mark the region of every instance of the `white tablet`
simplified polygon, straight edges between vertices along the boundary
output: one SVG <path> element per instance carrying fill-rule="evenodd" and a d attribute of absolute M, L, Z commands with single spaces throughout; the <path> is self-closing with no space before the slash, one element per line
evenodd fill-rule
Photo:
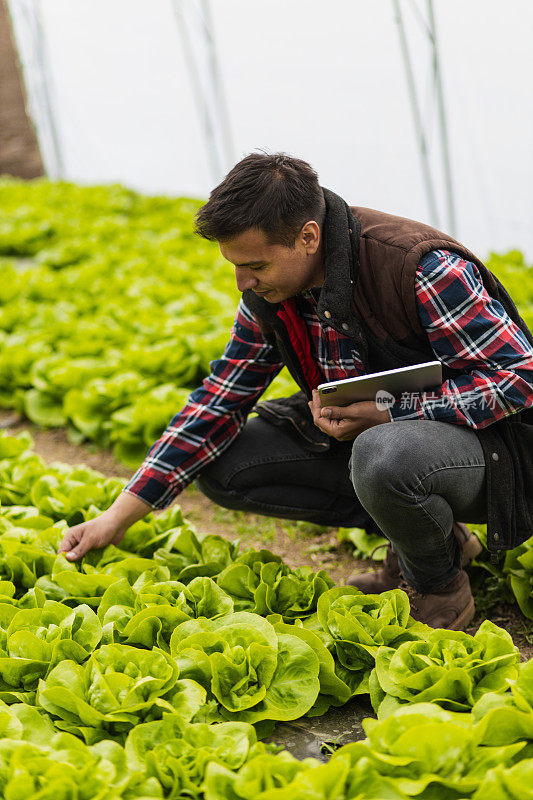
<path fill-rule="evenodd" d="M 378 391 L 386 391 L 398 400 L 403 392 L 419 392 L 427 389 L 439 387 L 442 383 L 442 363 L 437 360 L 386 371 L 320 384 L 318 390 L 322 406 L 342 406 L 361 401 L 375 400 Z"/>

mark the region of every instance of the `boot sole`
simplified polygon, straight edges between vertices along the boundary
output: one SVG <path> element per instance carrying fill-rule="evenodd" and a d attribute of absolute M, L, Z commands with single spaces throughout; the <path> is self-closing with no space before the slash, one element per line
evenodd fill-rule
<path fill-rule="evenodd" d="M 469 624 L 472 620 L 475 614 L 475 605 L 473 597 L 465 608 L 453 623 L 446 627 L 451 630 L 464 630 Z"/>

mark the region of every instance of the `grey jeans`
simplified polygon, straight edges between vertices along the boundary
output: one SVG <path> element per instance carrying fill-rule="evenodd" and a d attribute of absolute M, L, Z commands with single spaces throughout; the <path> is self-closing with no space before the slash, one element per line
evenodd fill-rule
<path fill-rule="evenodd" d="M 382 424 L 366 430 L 354 440 L 349 464 L 351 480 L 360 502 L 372 516 L 391 543 L 398 556 L 402 573 L 409 584 L 419 591 L 427 593 L 441 589 L 449 583 L 460 569 L 460 550 L 452 531 L 452 520 L 475 523 L 486 523 L 486 493 L 485 462 L 482 448 L 474 431 L 468 427 L 428 420 L 407 420 Z"/>
<path fill-rule="evenodd" d="M 486 523 L 485 464 L 481 446 L 474 431 L 464 426 L 426 420 L 411 420 L 385 423 L 366 430 L 352 442 L 331 441 L 331 448 L 324 453 L 309 452 L 302 443 L 260 418 L 250 418 L 242 431 L 228 449 L 205 469 L 197 482 L 200 489 L 215 502 L 225 507 L 276 517 L 309 521 L 325 525 L 359 527 L 386 535 L 398 556 L 404 577 L 416 589 L 425 593 L 444 587 L 460 570 L 460 551 L 452 530 L 452 521 Z"/>

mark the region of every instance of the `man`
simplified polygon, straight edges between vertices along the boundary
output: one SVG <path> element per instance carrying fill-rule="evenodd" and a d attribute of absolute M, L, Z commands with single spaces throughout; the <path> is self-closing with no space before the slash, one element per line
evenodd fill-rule
<path fill-rule="evenodd" d="M 475 539 L 458 519 L 487 523 L 490 551 L 512 547 L 532 535 L 533 502 L 523 490 L 533 478 L 533 418 L 521 420 L 533 403 L 533 338 L 503 286 L 476 256 L 454 239 L 421 223 L 364 208 L 349 208 L 341 197 L 319 185 L 317 175 L 306 162 L 281 154 L 251 154 L 235 165 L 197 214 L 197 233 L 219 243 L 221 254 L 235 266 L 237 285 L 243 294 L 224 355 L 211 364 L 211 374 L 191 395 L 113 505 L 99 517 L 69 530 L 60 547 L 69 559 L 78 559 L 92 548 L 119 542 L 130 524 L 154 509 L 165 508 L 194 478 L 205 493 L 221 505 L 276 516 L 339 525 L 361 525 L 382 532 L 391 542 L 384 569 L 349 581 L 367 593 L 402 586 L 409 592 L 413 616 L 435 627 L 466 628 L 474 615 L 474 602 L 464 565 L 478 551 Z M 442 361 L 444 381 L 435 391 L 398 399 L 385 409 L 372 400 L 341 408 L 320 408 L 316 388 L 318 383 L 436 359 Z M 255 404 L 285 363 L 302 391 L 289 399 Z M 259 415 L 247 420 L 252 409 Z"/>

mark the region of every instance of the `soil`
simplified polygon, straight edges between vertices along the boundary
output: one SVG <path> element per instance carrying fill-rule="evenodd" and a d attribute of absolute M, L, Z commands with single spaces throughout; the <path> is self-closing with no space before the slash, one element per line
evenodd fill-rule
<path fill-rule="evenodd" d="M 281 556 L 291 567 L 308 566 L 314 570 L 325 569 L 336 583 L 343 583 L 352 571 L 368 571 L 369 565 L 378 566 L 371 562 L 355 559 L 352 555 L 349 545 L 338 543 L 337 528 L 328 528 L 311 524 L 278 519 L 224 509 L 209 500 L 192 484 L 177 499 L 183 512 L 199 531 L 221 535 L 231 540 L 239 539 L 243 547 L 266 548 Z M 72 464 L 84 464 L 108 476 L 130 478 L 133 472 L 121 464 L 110 451 L 103 450 L 93 445 L 76 445 L 71 443 L 63 429 L 42 429 L 13 413 L 0 410 L 0 427 L 12 434 L 25 430 L 30 432 L 34 440 L 34 450 L 49 462 L 60 461 Z M 525 619 L 516 605 L 501 603 L 489 606 L 484 598 L 482 611 L 477 612 L 468 633 L 474 634 L 484 619 L 489 619 L 510 632 L 521 653 L 522 661 L 533 657 L 533 622 Z"/>

